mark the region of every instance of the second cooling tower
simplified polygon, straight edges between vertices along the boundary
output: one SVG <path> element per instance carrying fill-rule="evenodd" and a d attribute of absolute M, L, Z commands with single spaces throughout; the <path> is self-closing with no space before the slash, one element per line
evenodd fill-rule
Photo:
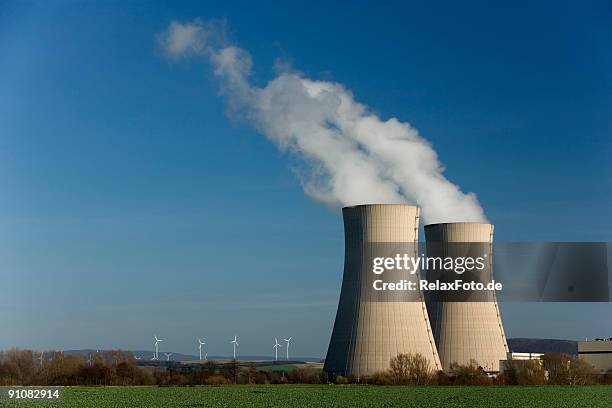
<path fill-rule="evenodd" d="M 336 318 L 325 363 L 324 371 L 332 375 L 346 375 L 365 376 L 388 370 L 392 358 L 403 353 L 419 353 L 428 360 L 432 369 L 437 370 L 441 368 L 424 301 L 420 292 L 411 294 L 402 293 L 390 294 L 375 293 L 371 289 L 372 270 L 368 262 L 373 252 L 388 245 L 416 251 L 418 232 L 419 208 L 409 205 L 386 205 L 376 204 L 343 208 L 345 236 L 345 260 L 342 287 Z"/>
<path fill-rule="evenodd" d="M 452 363 L 467 365 L 472 359 L 487 372 L 499 372 L 499 362 L 506 359 L 508 348 L 497 302 L 494 296 L 486 300 L 474 301 L 445 301 L 439 298 L 435 300 L 428 299 L 428 310 L 432 328 L 443 370 L 449 370 Z M 471 244 L 484 248 L 488 247 L 488 267 L 492 268 L 491 250 L 493 238 L 493 225 L 484 223 L 445 223 L 424 226 L 427 245 L 427 256 L 446 256 L 450 252 L 463 250 Z"/>

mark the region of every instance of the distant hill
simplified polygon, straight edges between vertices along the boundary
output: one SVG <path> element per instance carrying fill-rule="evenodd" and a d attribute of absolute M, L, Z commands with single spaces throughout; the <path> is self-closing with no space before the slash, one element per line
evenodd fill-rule
<path fill-rule="evenodd" d="M 153 351 L 133 350 L 123 350 L 121 351 L 131 352 L 136 358 L 144 360 L 150 360 L 153 355 Z M 63 354 L 72 355 L 86 355 L 99 352 L 111 351 L 109 350 L 102 350 L 82 349 L 80 350 L 65 350 Z M 194 360 L 198 359 L 198 356 L 188 355 L 183 354 L 179 353 L 173 353 L 170 357 L 170 361 Z M 160 351 L 159 356 L 160 360 L 166 360 L 166 355 L 165 357 L 164 352 Z"/>
<path fill-rule="evenodd" d="M 572 340 L 548 339 L 518 338 L 509 338 L 508 345 L 512 352 L 555 353 L 577 354 L 577 342 Z M 170 358 L 170 361 L 189 361 L 198 360 L 198 356 L 178 353 L 173 353 Z M 143 361 L 150 361 L 153 354 L 152 351 L 138 350 L 132 350 L 133 355 Z M 242 360 L 260 361 L 271 360 L 271 356 L 243 355 L 239 355 L 237 359 Z M 86 350 L 67 350 L 63 352 L 66 354 L 78 354 L 85 355 L 96 352 L 96 350 L 84 349 Z M 325 360 L 320 358 L 308 357 L 291 357 L 292 360 L 311 362 L 321 362 Z M 213 355 L 208 355 L 209 360 L 228 360 L 232 357 Z M 161 350 L 159 356 L 160 361 L 165 361 L 166 357 Z M 103 352 L 108 350 L 99 350 Z"/>
<path fill-rule="evenodd" d="M 510 338 L 508 341 L 508 346 L 512 352 L 552 353 L 562 353 L 576 355 L 578 350 L 577 347 L 577 342 L 572 340 L 546 339 L 518 338 Z"/>
<path fill-rule="evenodd" d="M 130 352 L 138 359 L 144 361 L 150 361 L 153 356 L 153 352 L 144 350 L 121 350 L 123 351 Z M 189 361 L 198 360 L 200 356 L 194 355 L 188 355 L 180 353 L 173 353 L 170 357 L 169 361 Z M 92 353 L 110 351 L 110 350 L 79 349 L 81 350 L 65 350 L 63 354 L 70 355 L 88 355 Z M 236 356 L 239 360 L 266 361 L 270 361 L 273 356 L 241 355 Z M 321 358 L 309 357 L 291 357 L 291 361 L 321 362 Z M 231 356 L 208 355 L 208 360 L 230 360 Z M 159 361 L 166 361 L 166 356 L 163 351 L 159 351 Z M 283 360 L 280 357 L 279 360 Z"/>

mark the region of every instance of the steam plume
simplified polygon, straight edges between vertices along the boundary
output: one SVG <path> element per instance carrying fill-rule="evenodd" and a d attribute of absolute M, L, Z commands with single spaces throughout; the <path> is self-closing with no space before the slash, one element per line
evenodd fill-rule
<path fill-rule="evenodd" d="M 305 162 L 307 170 L 301 175 L 304 191 L 311 197 L 332 206 L 371 203 L 415 203 L 421 206 L 423 219 L 428 223 L 460 221 L 487 221 L 474 193 L 465 193 L 443 176 L 443 167 L 431 145 L 408 123 L 392 118 L 385 121 L 369 111 L 367 107 L 355 101 L 351 92 L 338 83 L 312 80 L 297 73 L 285 70 L 263 87 L 254 86 L 249 80 L 252 63 L 250 53 L 225 41 L 225 23 L 195 20 L 185 23 L 173 21 L 166 30 L 158 35 L 158 42 L 162 50 L 169 58 L 202 57 L 211 62 L 223 93 L 227 97 L 230 114 L 240 116 L 277 145 L 280 150 L 292 152 Z"/>

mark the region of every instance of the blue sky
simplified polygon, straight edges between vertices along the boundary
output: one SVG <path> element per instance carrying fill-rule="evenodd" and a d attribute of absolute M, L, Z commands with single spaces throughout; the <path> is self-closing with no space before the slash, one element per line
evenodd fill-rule
<path fill-rule="evenodd" d="M 331 331 L 342 273 L 343 245 L 341 215 L 307 198 L 293 172 L 294 158 L 282 153 L 248 126 L 228 120 L 218 86 L 206 64 L 195 61 L 170 62 L 161 55 L 154 38 L 173 20 L 227 18 L 232 39 L 254 56 L 254 81 L 262 85 L 274 75 L 272 66 L 280 58 L 311 78 L 341 82 L 382 118 L 396 117 L 415 126 L 435 147 L 451 181 L 476 194 L 496 229 L 497 241 L 611 241 L 612 205 L 610 69 L 611 11 L 605 2 L 560 2 L 555 5 L 527 2 L 494 8 L 486 2 L 386 5 L 379 2 L 337 5 L 311 2 L 300 7 L 279 2 L 248 8 L 241 2 L 152 3 L 3 2 L 0 6 L 0 242 L 0 349 L 15 346 L 41 348 L 148 348 L 154 333 L 167 339 L 165 346 L 175 351 L 196 352 L 195 336 L 208 337 L 212 354 L 230 354 L 233 334 L 242 338 L 242 353 L 272 353 L 272 337 L 295 336 L 295 354 L 323 356 Z M 502 311 L 508 336 L 575 338 L 604 336 L 612 323 L 610 304 L 505 304 Z"/>

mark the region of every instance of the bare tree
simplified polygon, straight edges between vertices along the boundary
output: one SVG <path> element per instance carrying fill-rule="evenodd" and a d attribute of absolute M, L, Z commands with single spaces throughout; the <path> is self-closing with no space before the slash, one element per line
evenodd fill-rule
<path fill-rule="evenodd" d="M 555 353 L 545 354 L 543 360 L 544 368 L 548 371 L 549 383 L 554 384 L 580 385 L 591 384 L 597 382 L 598 373 L 593 367 L 578 357 L 565 354 Z"/>
<path fill-rule="evenodd" d="M 426 384 L 431 381 L 432 371 L 428 361 L 425 357 L 420 354 L 415 354 L 410 353 L 406 354 L 399 354 L 390 360 L 390 374 L 396 384 L 406 384 L 421 385 Z"/>

